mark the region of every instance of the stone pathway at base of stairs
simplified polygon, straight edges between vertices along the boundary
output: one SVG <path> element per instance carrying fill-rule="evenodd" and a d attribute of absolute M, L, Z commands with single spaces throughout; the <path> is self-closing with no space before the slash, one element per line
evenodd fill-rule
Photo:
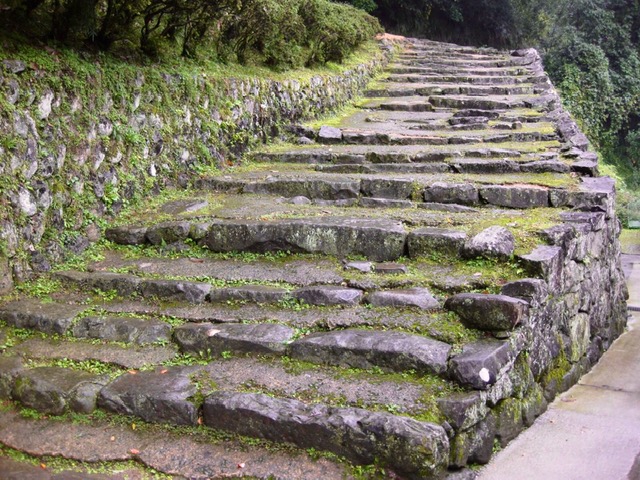
<path fill-rule="evenodd" d="M 558 397 L 544 414 L 539 417 L 531 428 L 524 432 L 494 457 L 490 463 L 480 473 L 479 480 L 640 480 L 640 361 L 640 310 L 640 290 L 640 255 L 622 255 L 630 294 L 628 305 L 631 315 L 628 324 L 628 331 L 619 338 L 605 354 L 597 365 L 572 388 Z"/>

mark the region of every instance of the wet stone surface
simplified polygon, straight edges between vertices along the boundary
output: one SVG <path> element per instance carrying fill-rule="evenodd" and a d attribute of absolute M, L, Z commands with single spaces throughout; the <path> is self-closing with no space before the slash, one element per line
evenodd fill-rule
<path fill-rule="evenodd" d="M 188 374 L 193 372 L 193 368 L 159 368 L 153 371 L 128 372 L 123 374 L 101 390 L 98 399 L 98 407 L 111 412 L 127 415 L 133 415 L 151 423 L 166 423 L 174 425 L 196 425 L 198 405 L 189 399 L 197 393 L 197 387 Z"/>
<path fill-rule="evenodd" d="M 291 344 L 288 353 L 294 358 L 310 362 L 366 369 L 377 367 L 401 372 L 411 370 L 421 372 L 441 374 L 446 370 L 449 353 L 451 349 L 450 345 L 429 338 L 398 332 L 381 332 L 365 330 L 345 330 L 333 332 L 312 334 Z"/>
<path fill-rule="evenodd" d="M 91 413 L 95 408 L 98 391 L 107 383 L 107 379 L 85 372 L 56 367 L 39 367 L 20 372 L 15 379 L 12 395 L 24 405 L 43 413 L 59 415 L 68 410 L 84 413 Z"/>
<path fill-rule="evenodd" d="M 72 332 L 75 337 L 100 339 L 119 342 L 142 344 L 148 344 L 156 342 L 169 342 L 171 335 L 171 327 L 164 322 L 137 318 L 115 317 L 86 317 L 79 320 L 73 327 Z"/>
<path fill-rule="evenodd" d="M 71 326 L 75 316 L 85 309 L 81 306 L 62 305 L 53 303 L 44 303 L 37 300 L 24 299 L 11 302 L 0 306 L 0 320 L 5 321 L 8 325 L 19 328 L 27 328 L 37 330 L 46 333 L 53 333 L 62 334 L 66 333 Z"/>
<path fill-rule="evenodd" d="M 292 328 L 275 324 L 221 324 L 200 323 L 196 324 L 188 324 L 175 328 L 174 338 L 182 351 L 195 354 L 218 356 L 225 352 L 281 355 L 285 352 L 286 344 L 290 342 L 295 332 Z"/>

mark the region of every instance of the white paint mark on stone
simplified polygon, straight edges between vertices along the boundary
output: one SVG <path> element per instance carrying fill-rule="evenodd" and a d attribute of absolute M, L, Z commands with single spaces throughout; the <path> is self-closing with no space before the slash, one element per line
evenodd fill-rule
<path fill-rule="evenodd" d="M 490 378 L 490 374 L 487 368 L 483 368 L 479 371 L 479 375 L 482 381 L 483 380 L 485 382 L 489 382 Z"/>

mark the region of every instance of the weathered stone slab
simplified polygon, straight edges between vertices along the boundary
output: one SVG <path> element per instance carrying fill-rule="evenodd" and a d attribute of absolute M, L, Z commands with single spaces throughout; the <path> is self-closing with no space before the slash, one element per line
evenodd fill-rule
<path fill-rule="evenodd" d="M 107 228 L 105 232 L 105 238 L 117 244 L 126 245 L 138 245 L 146 243 L 146 237 L 147 229 L 146 227 L 132 226 L 122 226 L 120 227 L 115 227 Z"/>
<path fill-rule="evenodd" d="M 515 353 L 509 343 L 496 340 L 481 340 L 464 346 L 462 352 L 451 359 L 450 364 L 449 372 L 452 378 L 463 386 L 472 388 L 478 390 L 486 390 L 492 385 L 496 383 L 502 369 L 515 358 Z"/>
<path fill-rule="evenodd" d="M 44 303 L 37 300 L 27 299 L 23 299 L 10 302 L 0 307 L 0 320 L 6 321 L 7 325 L 19 328 L 28 328 L 51 334 L 55 333 L 62 335 L 66 333 L 72 324 L 74 318 L 86 308 L 83 306 L 69 305 L 65 305 L 53 303 Z"/>
<path fill-rule="evenodd" d="M 402 332 L 361 330 L 344 330 L 325 333 L 312 334 L 291 344 L 289 352 L 292 357 L 311 362 L 365 369 L 377 367 L 398 371 L 414 370 L 418 372 L 441 374 L 446 371 L 448 358 L 451 346 L 443 342 L 420 336 Z"/>
<path fill-rule="evenodd" d="M 375 261 L 395 260 L 403 255 L 406 233 L 401 223 L 393 220 L 385 219 L 364 219 L 335 217 L 331 218 L 301 219 L 266 221 L 231 221 L 215 220 L 209 233 L 201 243 L 213 251 L 252 251 L 256 252 L 287 251 L 302 253 L 321 253 L 343 257 L 349 255 L 363 255 Z"/>
<path fill-rule="evenodd" d="M 429 202 L 445 204 L 476 205 L 479 203 L 479 193 L 477 188 L 470 184 L 449 184 L 442 182 L 435 182 L 425 189 L 424 194 L 424 198 L 425 202 Z"/>
<path fill-rule="evenodd" d="M 94 316 L 83 318 L 73 327 L 72 332 L 75 337 L 82 338 L 90 338 L 129 343 L 146 344 L 162 341 L 169 341 L 171 338 L 171 328 L 167 323 L 156 320 L 126 317 L 99 317 Z"/>
<path fill-rule="evenodd" d="M 408 253 L 410 258 L 414 258 L 435 253 L 443 252 L 454 256 L 459 254 L 467 237 L 465 232 L 448 229 L 438 228 L 427 228 L 418 229 L 413 231 L 408 235 L 407 240 Z"/>
<path fill-rule="evenodd" d="M 21 371 L 16 377 L 12 395 L 17 400 L 26 406 L 47 414 L 59 415 L 68 410 L 84 413 L 90 413 L 96 408 L 96 399 L 98 392 L 106 383 L 106 378 L 97 376 L 87 372 L 57 367 L 40 367 Z"/>
<path fill-rule="evenodd" d="M 0 400 L 5 400 L 10 399 L 16 377 L 25 367 L 22 358 L 18 356 L 13 356 L 11 357 L 0 357 Z"/>
<path fill-rule="evenodd" d="M 351 306 L 359 304 L 363 297 L 363 293 L 361 290 L 338 286 L 309 286 L 297 290 L 292 293 L 293 297 L 310 305 L 326 306 L 331 305 L 340 305 Z"/>
<path fill-rule="evenodd" d="M 85 272 L 68 271 L 64 272 L 58 272 L 54 274 L 56 278 L 68 284 L 73 285 L 79 288 L 90 290 L 99 290 L 105 292 L 115 291 L 122 296 L 131 296 L 139 293 L 139 288 L 141 280 L 138 276 L 121 274 L 109 272 Z"/>
<path fill-rule="evenodd" d="M 225 302 L 229 301 L 261 303 L 277 303 L 282 300 L 287 296 L 287 291 L 282 288 L 259 285 L 244 285 L 246 286 L 220 288 L 211 290 L 209 294 L 209 301 L 214 302 Z"/>
<path fill-rule="evenodd" d="M 59 359 L 65 359 L 79 361 L 95 360 L 104 363 L 108 363 L 127 368 L 141 368 L 145 366 L 159 364 L 176 358 L 177 352 L 175 348 L 167 346 L 129 346 L 125 347 L 113 344 L 101 344 L 97 345 L 85 342 L 42 339 L 38 338 L 31 338 L 12 348 L 14 352 L 31 358 L 48 360 Z"/>
<path fill-rule="evenodd" d="M 264 438 L 274 441 L 295 443 L 298 447 L 330 451 L 345 456 L 359 463 L 370 463 L 377 459 L 399 473 L 420 477 L 438 477 L 448 465 L 449 444 L 445 431 L 440 426 L 386 413 L 376 413 L 354 408 L 332 408 L 321 405 L 308 406 L 296 400 L 278 399 L 259 394 L 221 392 L 210 395 L 205 401 L 203 411 L 205 424 L 213 428 L 233 431 L 244 435 Z"/>
<path fill-rule="evenodd" d="M 380 263 L 375 265 L 375 274 L 387 275 L 404 274 L 408 273 L 408 269 L 405 265 L 398 263 L 393 263 L 390 262 L 386 263 Z"/>
<path fill-rule="evenodd" d="M 509 230 L 503 227 L 497 226 L 493 226 L 484 230 L 470 239 L 469 241 L 464 244 L 463 252 L 465 256 L 473 258 L 482 256 L 489 257 L 500 257 L 504 258 L 509 257 L 514 253 L 515 247 L 515 238 Z"/>
<path fill-rule="evenodd" d="M 542 207 L 549 207 L 549 193 L 548 189 L 541 187 L 521 187 L 494 185 L 480 188 L 480 195 L 483 201 L 489 204 L 503 207 L 523 209 Z"/>
<path fill-rule="evenodd" d="M 369 273 L 374 270 L 374 266 L 373 262 L 359 261 L 349 262 L 343 267 L 347 270 L 355 270 L 359 271 L 363 273 Z"/>
<path fill-rule="evenodd" d="M 342 141 L 342 132 L 339 128 L 328 126 L 322 126 L 319 130 L 317 136 L 317 140 L 324 143 L 338 143 Z"/>
<path fill-rule="evenodd" d="M 204 209 L 209 205 L 207 199 L 193 198 L 191 199 L 180 199 L 171 201 L 164 204 L 159 208 L 160 212 L 176 216 L 185 213 L 189 213 Z"/>
<path fill-rule="evenodd" d="M 198 414 L 198 406 L 188 399 L 197 393 L 196 384 L 189 378 L 190 368 L 167 368 L 159 368 L 153 371 L 128 372 L 122 375 L 101 390 L 98 399 L 98 406 L 108 411 L 120 414 L 137 416 L 150 423 L 168 423 L 174 425 L 196 425 Z"/>
<path fill-rule="evenodd" d="M 190 222 L 184 221 L 177 221 L 173 222 L 164 222 L 147 228 L 146 237 L 148 242 L 154 245 L 172 244 L 176 242 L 180 242 L 186 240 L 189 236 L 191 228 Z"/>
<path fill-rule="evenodd" d="M 494 443 L 494 439 L 497 433 L 495 417 L 490 413 L 484 420 L 465 431 L 457 434 L 451 443 L 451 447 L 450 466 L 460 468 L 468 464 L 484 464 L 488 463 L 493 453 Z M 477 478 L 475 474 L 470 478 Z"/>
<path fill-rule="evenodd" d="M 366 208 L 413 208 L 413 203 L 409 200 L 399 200 L 383 198 L 376 198 L 362 197 L 359 203 L 361 207 Z"/>
<path fill-rule="evenodd" d="M 445 308 L 454 312 L 460 317 L 465 326 L 482 330 L 495 331 L 511 330 L 517 326 L 523 324 L 527 321 L 529 307 L 528 303 L 522 300 L 500 295 L 462 293 L 448 298 L 445 303 Z"/>
<path fill-rule="evenodd" d="M 585 224 L 589 226 L 592 231 L 599 231 L 606 227 L 606 214 L 603 212 L 583 212 L 578 211 L 574 212 L 564 212 L 560 213 L 560 217 L 564 223 L 579 224 Z"/>
<path fill-rule="evenodd" d="M 562 247 L 544 245 L 535 248 L 530 254 L 523 255 L 519 257 L 531 275 L 545 279 L 552 290 L 556 290 L 560 287 L 563 268 L 564 252 Z"/>
<path fill-rule="evenodd" d="M 394 179 L 379 179 L 363 179 L 361 183 L 361 190 L 364 196 L 379 198 L 406 199 L 410 198 L 414 188 L 414 182 L 410 180 Z"/>
<path fill-rule="evenodd" d="M 396 111 L 423 112 L 428 112 L 434 110 L 434 105 L 433 105 L 427 101 L 384 101 L 379 104 L 379 110 Z"/>
<path fill-rule="evenodd" d="M 287 197 L 295 197 L 302 196 L 312 199 L 322 199 L 331 200 L 357 198 L 360 191 L 360 181 L 347 180 L 307 179 L 302 178 L 296 179 L 274 177 L 266 181 L 246 183 L 242 191 L 245 193 L 279 195 Z"/>
<path fill-rule="evenodd" d="M 462 430 L 467 429 L 481 421 L 486 416 L 489 411 L 485 401 L 479 392 L 459 393 L 437 399 L 438 406 L 445 416 L 450 425 L 456 430 Z"/>
<path fill-rule="evenodd" d="M 520 164 L 520 171 L 528 173 L 548 173 L 546 172 L 555 173 L 569 173 L 570 167 L 567 165 L 558 161 L 548 160 L 550 161 L 539 161 L 531 162 Z"/>
<path fill-rule="evenodd" d="M 541 304 L 547 299 L 549 292 L 548 285 L 544 280 L 538 279 L 523 279 L 504 284 L 501 290 L 501 294 L 507 296 L 521 299 L 527 302 L 532 306 Z"/>
<path fill-rule="evenodd" d="M 416 307 L 424 310 L 439 308 L 439 303 L 428 290 L 429 289 L 417 287 L 416 288 L 387 290 L 372 292 L 367 295 L 366 300 L 370 305 L 381 307 Z"/>
<path fill-rule="evenodd" d="M 11 292 L 14 286 L 11 269 L 9 263 L 7 259 L 0 255 L 0 296 Z"/>
<path fill-rule="evenodd" d="M 464 109 L 501 110 L 522 107 L 524 103 L 515 100 L 505 101 L 484 98 L 480 97 L 480 98 L 471 96 L 467 97 L 443 96 L 434 96 L 429 97 L 429 100 L 433 106 L 443 108 Z"/>
<path fill-rule="evenodd" d="M 143 298 L 157 298 L 167 300 L 185 301 L 191 303 L 203 303 L 206 299 L 212 289 L 212 285 L 205 283 L 174 280 L 154 280 L 147 279 L 141 280 L 139 290 Z"/>
<path fill-rule="evenodd" d="M 462 205 L 428 202 L 418 204 L 418 208 L 436 211 L 440 211 L 452 213 L 474 213 L 479 211 L 475 208 L 467 207 Z"/>
<path fill-rule="evenodd" d="M 268 323 L 260 324 L 223 324 L 200 323 L 196 324 L 187 324 L 177 327 L 174 332 L 174 339 L 183 352 L 205 355 L 218 356 L 227 351 L 239 353 L 270 354 L 280 355 L 284 353 L 287 343 L 291 341 L 295 333 L 294 329 L 281 325 Z"/>
<path fill-rule="evenodd" d="M 468 159 L 457 159 L 451 163 L 454 169 L 457 173 L 478 174 L 504 174 L 520 172 L 521 169 L 519 163 L 509 160 L 495 160 L 473 159 Z M 485 141 L 489 141 L 489 139 L 485 139 Z"/>

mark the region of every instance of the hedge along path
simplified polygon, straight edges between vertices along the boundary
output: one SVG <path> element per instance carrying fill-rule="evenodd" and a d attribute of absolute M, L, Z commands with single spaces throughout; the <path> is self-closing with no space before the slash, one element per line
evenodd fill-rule
<path fill-rule="evenodd" d="M 172 200 L 121 217 L 106 233 L 105 258 L 82 270 L 59 271 L 50 275 L 57 288 L 46 301 L 25 296 L 0 305 L 6 356 L 0 357 L 0 396 L 47 415 L 83 415 L 140 424 L 141 445 L 117 460 L 132 458 L 161 472 L 193 478 L 215 478 L 243 474 L 259 478 L 330 478 L 370 474 L 408 478 L 472 478 L 471 465 L 487 463 L 496 444 L 505 445 L 545 410 L 548 402 L 587 372 L 625 327 L 625 288 L 620 266 L 614 182 L 598 176 L 597 156 L 562 106 L 534 50 L 503 52 L 413 39 L 405 42 L 403 51 L 348 116 L 290 128 L 290 140 L 252 153 L 243 167 L 198 178 L 195 191 L 172 193 Z M 195 438 L 200 448 L 218 448 L 217 458 L 188 464 L 176 450 L 163 461 L 156 461 L 164 446 L 158 433 L 176 426 L 168 443 L 183 435 Z M 47 445 L 47 439 L 30 434 L 31 455 L 68 455 Z M 18 450 L 26 450 L 8 429 L 0 430 L 0 441 Z M 8 420 L 27 436 L 33 422 Z M 260 467 L 242 461 L 249 455 Z"/>

